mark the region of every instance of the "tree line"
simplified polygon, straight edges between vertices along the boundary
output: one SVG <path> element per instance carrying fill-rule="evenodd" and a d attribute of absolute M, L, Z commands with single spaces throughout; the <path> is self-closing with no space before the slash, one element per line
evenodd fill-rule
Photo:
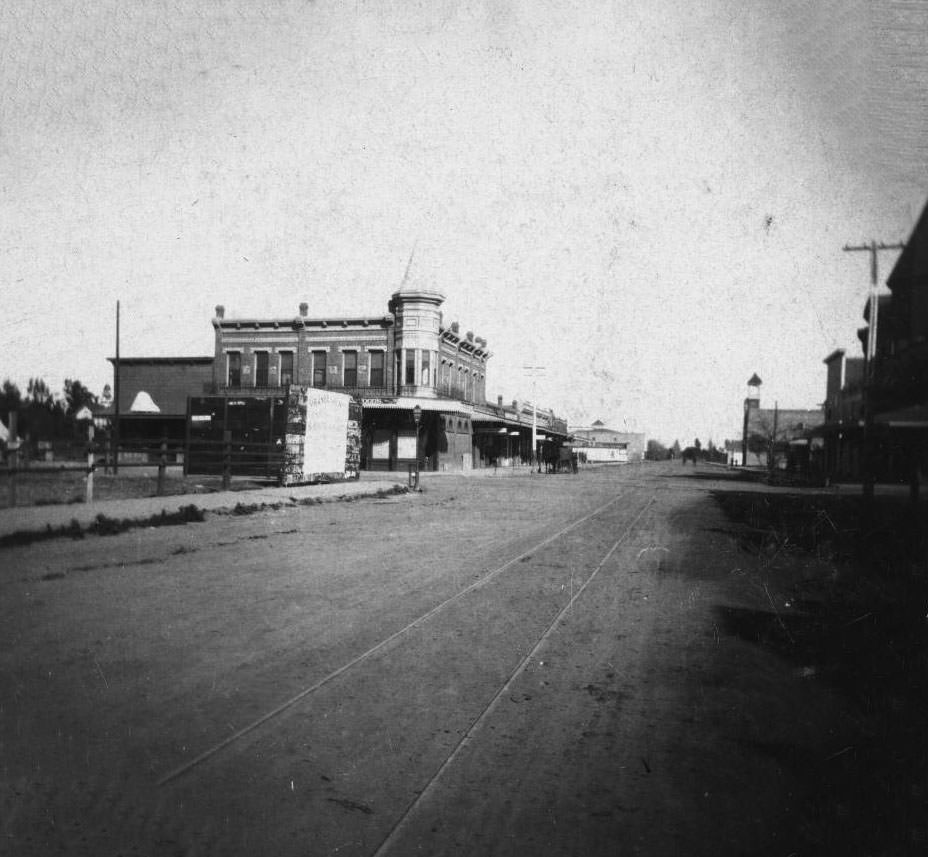
<path fill-rule="evenodd" d="M 11 379 L 5 379 L 0 387 L 0 419 L 6 427 L 10 427 L 10 415 L 16 413 L 17 435 L 26 442 L 34 444 L 40 441 L 70 441 L 80 437 L 81 429 L 76 418 L 77 413 L 84 407 L 92 407 L 99 402 L 98 397 L 78 379 L 65 379 L 62 393 L 56 396 L 43 378 L 30 378 L 25 393 Z"/>
<path fill-rule="evenodd" d="M 657 440 L 648 440 L 645 458 L 650 460 L 680 459 L 683 452 L 679 440 L 675 440 L 669 448 Z M 704 448 L 700 440 L 696 438 L 691 446 L 687 447 L 687 450 L 693 450 L 696 458 L 710 462 L 721 463 L 727 463 L 727 454 L 725 446 L 717 447 L 710 438 L 708 446 Z"/>

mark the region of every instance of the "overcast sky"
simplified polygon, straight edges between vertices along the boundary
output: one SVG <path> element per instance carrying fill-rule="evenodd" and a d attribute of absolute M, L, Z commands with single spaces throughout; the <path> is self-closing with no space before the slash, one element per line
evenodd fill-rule
<path fill-rule="evenodd" d="M 224 303 L 228 315 L 291 316 L 305 299 L 312 315 L 383 313 L 415 247 L 411 279 L 446 294 L 445 317 L 489 341 L 488 396 L 530 397 L 524 365 L 544 365 L 536 398 L 575 424 L 627 425 L 664 441 L 738 437 L 747 377 L 760 374 L 762 404 L 814 408 L 824 399 L 824 357 L 840 346 L 854 353 L 870 276 L 866 254 L 843 253 L 845 242 L 905 240 L 928 197 L 928 3 L 923 0 L 702 0 L 609 2 L 400 0 L 393 2 L 109 0 L 0 0 L 0 172 L 1 378 L 44 377 L 55 391 L 74 376 L 99 393 L 111 379 L 116 300 L 121 300 L 123 356 L 210 355 L 213 307 Z M 883 253 L 879 262 L 884 280 L 897 254 Z"/>

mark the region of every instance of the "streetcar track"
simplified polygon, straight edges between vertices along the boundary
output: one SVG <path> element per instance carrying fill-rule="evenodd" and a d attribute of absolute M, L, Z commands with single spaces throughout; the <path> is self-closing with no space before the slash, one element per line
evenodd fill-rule
<path fill-rule="evenodd" d="M 625 496 L 621 492 L 608 501 L 529 547 L 504 563 L 433 607 L 362 653 L 300 691 L 288 699 L 190 760 L 170 771 L 156 782 L 159 787 L 176 780 L 278 716 L 302 700 L 373 656 L 389 645 L 463 597 L 485 585 L 511 567 L 529 557 L 541 548 L 560 538 L 606 510 Z M 653 501 L 652 497 L 615 545 L 614 550 Z M 577 590 L 568 605 L 584 590 L 591 577 Z"/>
<path fill-rule="evenodd" d="M 386 853 L 422 801 L 432 792 L 443 775 L 447 771 L 494 711 L 501 699 L 509 694 L 513 684 L 544 645 L 552 632 L 569 612 L 574 604 L 583 594 L 602 568 L 632 531 L 640 519 L 655 501 L 653 495 L 637 513 L 631 522 L 614 542 L 583 583 L 572 595 L 566 604 L 545 628 L 533 646 L 515 667 L 500 688 L 463 733 L 460 739 L 425 785 L 416 791 L 416 795 L 396 821 L 371 857 L 380 857 Z"/>

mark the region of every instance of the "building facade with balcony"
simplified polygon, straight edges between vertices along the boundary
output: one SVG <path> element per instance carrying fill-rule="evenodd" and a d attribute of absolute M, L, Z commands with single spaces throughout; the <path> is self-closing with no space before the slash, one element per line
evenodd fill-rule
<path fill-rule="evenodd" d="M 485 340 L 462 330 L 457 322 L 445 325 L 441 309 L 445 296 L 429 289 L 405 288 L 393 293 L 384 316 L 310 317 L 308 303 L 301 304 L 299 314 L 291 318 L 227 318 L 223 307 L 217 307 L 214 326 L 213 388 L 216 393 L 232 395 L 276 395 L 291 384 L 346 392 L 358 398 L 363 406 L 362 468 L 379 470 L 404 470 L 419 458 L 421 467 L 436 470 L 465 469 L 490 463 L 481 444 L 475 443 L 474 420 L 485 406 L 487 362 L 491 356 Z M 422 416 L 418 429 L 413 419 L 416 406 Z"/>

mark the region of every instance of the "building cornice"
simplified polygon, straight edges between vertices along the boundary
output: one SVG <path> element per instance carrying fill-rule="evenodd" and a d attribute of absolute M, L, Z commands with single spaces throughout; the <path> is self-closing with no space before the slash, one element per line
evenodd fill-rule
<path fill-rule="evenodd" d="M 393 316 L 367 317 L 346 317 L 313 318 L 297 317 L 292 319 L 214 318 L 212 322 L 214 327 L 223 331 L 234 332 L 253 330 L 262 331 L 274 331 L 289 327 L 296 329 L 367 329 L 371 327 L 385 329 L 394 325 Z"/>

